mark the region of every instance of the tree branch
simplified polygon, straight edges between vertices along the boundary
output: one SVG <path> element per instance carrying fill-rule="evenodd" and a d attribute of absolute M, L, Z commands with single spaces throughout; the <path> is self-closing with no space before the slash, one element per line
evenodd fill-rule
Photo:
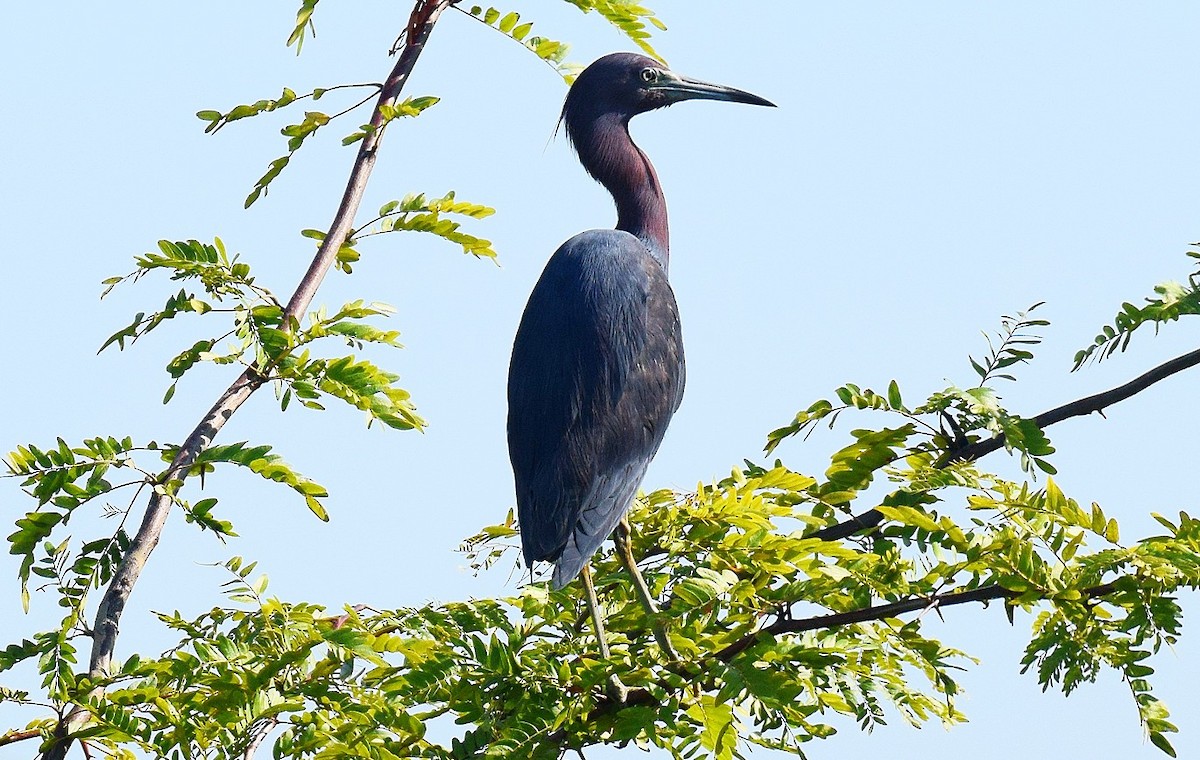
<path fill-rule="evenodd" d="M 41 736 L 41 731 L 35 729 L 31 730 L 16 730 L 14 729 L 0 735 L 0 746 L 11 744 Z"/>
<path fill-rule="evenodd" d="M 852 624 L 884 619 L 907 613 L 999 599 L 1019 597 L 1023 594 L 993 584 L 969 590 L 921 597 L 839 613 L 834 613 L 799 619 L 781 618 L 773 623 L 746 636 L 712 655 L 712 659 L 727 663 L 765 637 L 834 628 Z M 657 703 L 651 691 L 645 688 L 630 689 L 625 700 L 619 701 L 606 697 L 586 716 L 585 721 L 590 723 L 630 706 Z M 1114 591 L 1119 580 L 1109 582 L 1082 590 L 1080 594 L 1089 599 L 1107 595 Z M 565 728 L 560 728 L 547 736 L 547 741 L 561 746 L 570 736 Z M 670 691 L 679 687 L 660 682 L 660 686 Z"/>
<path fill-rule="evenodd" d="M 1130 398 L 1158 382 L 1184 370 L 1200 364 L 1200 348 L 1163 363 L 1121 386 L 1061 405 L 1036 416 L 1032 419 L 1041 429 L 1073 417 L 1099 412 L 1110 406 Z M 839 540 L 876 526 L 883 520 L 883 516 L 875 508 L 842 522 L 814 532 L 811 536 L 829 541 Z M 1001 434 L 990 439 L 969 444 L 948 457 L 943 465 L 956 461 L 968 462 L 977 460 L 1003 447 L 1007 438 Z"/>
<path fill-rule="evenodd" d="M 746 636 L 717 653 L 715 658 L 725 663 L 766 636 L 835 628 L 858 623 L 883 619 L 906 613 L 1021 596 L 1021 592 L 1013 591 L 994 584 L 964 591 L 921 597 L 839 613 L 834 613 L 799 619 L 781 618 L 774 623 Z M 1090 598 L 1107 595 L 1115 589 L 1116 580 L 1083 590 L 1081 595 Z"/>
<path fill-rule="evenodd" d="M 272 718 L 269 719 L 252 731 L 251 739 L 242 753 L 242 760 L 253 760 L 254 756 L 261 745 L 270 734 L 279 724 L 278 720 Z"/>
<path fill-rule="evenodd" d="M 1033 418 L 1039 427 L 1044 428 L 1073 417 L 1099 412 L 1112 405 L 1128 399 L 1164 379 L 1200 363 L 1200 348 L 1163 363 L 1121 386 L 1071 402 L 1047 411 Z M 972 444 L 955 454 L 955 460 L 973 461 L 1004 446 L 1006 436 L 1000 435 L 992 439 Z"/>
<path fill-rule="evenodd" d="M 105 592 L 97 610 L 88 676 L 92 679 L 102 679 L 108 674 L 119 631 L 119 622 L 129 597 L 146 563 L 157 544 L 177 492 L 188 476 L 188 471 L 200 453 L 207 448 L 229 419 L 266 380 L 256 368 L 248 368 L 228 387 L 191 432 L 156 485 L 139 528 Z M 396 102 L 439 16 L 455 0 L 416 0 L 406 31 L 406 44 L 383 87 L 369 123 L 373 126 L 361 143 L 343 195 L 327 234 L 284 311 L 283 330 L 295 330 L 351 230 L 377 156 L 377 150 L 385 123 L 382 108 Z M 43 760 L 63 760 L 71 744 L 70 732 L 86 721 L 89 712 L 77 706 L 61 721 L 55 732 L 58 740 L 43 754 Z"/>

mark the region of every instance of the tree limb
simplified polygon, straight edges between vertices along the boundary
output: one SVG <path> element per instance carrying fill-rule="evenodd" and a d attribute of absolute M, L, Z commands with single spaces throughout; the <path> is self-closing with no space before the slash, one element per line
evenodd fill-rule
<path fill-rule="evenodd" d="M 119 622 L 130 594 L 159 539 L 177 492 L 200 453 L 207 448 L 229 419 L 266 380 L 255 368 L 248 368 L 228 387 L 191 432 L 156 485 L 139 528 L 105 592 L 97 610 L 88 676 L 92 679 L 103 679 L 109 671 L 119 631 Z M 439 16 L 455 0 L 416 0 L 406 31 L 404 48 L 385 83 L 369 122 L 373 127 L 362 140 L 343 195 L 326 236 L 285 309 L 282 327 L 287 331 L 295 329 L 350 232 L 370 175 L 374 167 L 385 120 L 382 109 L 396 102 Z M 61 721 L 55 732 L 57 739 L 43 755 L 43 760 L 63 760 L 71 744 L 70 732 L 87 720 L 89 713 L 78 705 Z"/>
<path fill-rule="evenodd" d="M 914 598 L 892 603 L 867 607 L 840 613 L 833 613 L 800 619 L 781 618 L 772 624 L 746 636 L 717 653 L 714 658 L 727 663 L 735 656 L 767 636 L 835 628 L 856 623 L 879 620 L 910 612 L 921 611 L 978 602 L 985 602 L 1003 598 L 1017 598 L 1021 593 L 993 584 L 969 590 Z M 1089 598 L 1107 595 L 1115 589 L 1116 581 L 1082 590 L 1082 595 Z"/>
<path fill-rule="evenodd" d="M 1036 416 L 1032 419 L 1041 429 L 1073 417 L 1099 412 L 1110 406 L 1130 398 L 1158 382 L 1184 370 L 1200 364 L 1200 348 L 1163 363 L 1132 380 L 1115 388 L 1064 404 Z M 811 536 L 829 541 L 839 540 L 876 526 L 883 520 L 883 516 L 875 508 L 842 522 L 814 532 Z M 957 461 L 968 462 L 977 460 L 1003 447 L 1007 438 L 1001 434 L 988 440 L 972 443 L 952 453 L 942 465 Z"/>
<path fill-rule="evenodd" d="M 770 625 L 749 634 L 712 655 L 711 659 L 727 663 L 765 637 L 840 627 L 851 624 L 884 619 L 907 613 L 999 599 L 1020 597 L 1022 593 L 993 584 L 969 590 L 914 598 L 892 603 L 799 619 L 781 618 Z M 625 699 L 621 701 L 605 698 L 586 716 L 585 721 L 590 723 L 630 706 L 657 703 L 651 692 L 645 688 L 631 689 Z M 1115 580 L 1082 590 L 1080 594 L 1089 599 L 1104 596 L 1113 592 L 1119 581 Z M 547 741 L 561 745 L 568 739 L 568 732 L 564 727 L 547 735 Z M 660 681 L 659 685 L 668 690 L 677 688 Z M 704 670 L 702 662 L 700 672 Z"/>

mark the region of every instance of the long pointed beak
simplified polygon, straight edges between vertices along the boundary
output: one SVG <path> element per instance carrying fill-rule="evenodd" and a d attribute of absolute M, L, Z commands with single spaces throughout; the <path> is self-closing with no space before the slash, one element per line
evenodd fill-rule
<path fill-rule="evenodd" d="M 664 72 L 664 76 L 657 83 L 651 84 L 649 88 L 660 92 L 667 96 L 670 102 L 678 102 L 691 99 L 704 99 L 728 101 L 762 106 L 775 107 L 774 103 L 761 97 L 739 89 L 688 78 L 669 72 Z"/>

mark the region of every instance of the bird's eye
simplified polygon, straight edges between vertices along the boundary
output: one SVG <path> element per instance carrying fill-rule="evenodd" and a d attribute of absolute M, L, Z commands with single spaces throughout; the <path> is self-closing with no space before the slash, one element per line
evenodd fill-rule
<path fill-rule="evenodd" d="M 659 73 L 655 68 L 646 68 L 641 71 L 641 77 L 644 82 L 649 83 L 656 81 L 658 79 Z"/>

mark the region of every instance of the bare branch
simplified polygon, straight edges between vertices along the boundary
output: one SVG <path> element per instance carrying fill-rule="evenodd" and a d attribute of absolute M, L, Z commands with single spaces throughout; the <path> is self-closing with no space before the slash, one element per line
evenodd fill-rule
<path fill-rule="evenodd" d="M 1070 418 L 1102 411 L 1108 407 L 1132 397 L 1156 383 L 1184 370 L 1200 364 L 1200 348 L 1163 363 L 1121 386 L 1061 405 L 1036 416 L 1032 419 L 1042 429 Z M 876 526 L 883 520 L 883 516 L 875 508 L 842 522 L 814 532 L 813 537 L 829 541 L 839 540 Z M 974 461 L 1005 446 L 1006 437 L 1002 434 L 990 439 L 970 444 L 954 452 L 943 461 L 943 466 L 953 461 Z"/>
<path fill-rule="evenodd" d="M 105 592 L 97 610 L 88 676 L 93 679 L 102 678 L 108 674 L 119 631 L 119 622 L 130 594 L 158 541 L 177 492 L 200 453 L 207 448 L 229 419 L 266 380 L 255 368 L 248 368 L 225 390 L 184 442 L 155 488 L 139 528 Z M 395 104 L 438 18 L 454 0 L 417 0 L 407 26 L 406 45 L 383 87 L 369 123 L 374 127 L 362 141 L 344 193 L 327 234 L 306 273 L 293 294 L 284 312 L 283 329 L 290 330 L 297 326 L 351 229 L 375 161 L 385 119 L 381 107 Z M 70 733 L 87 720 L 89 712 L 77 706 L 59 724 L 55 732 L 57 740 L 43 755 L 44 760 L 63 760 L 71 744 Z"/>

